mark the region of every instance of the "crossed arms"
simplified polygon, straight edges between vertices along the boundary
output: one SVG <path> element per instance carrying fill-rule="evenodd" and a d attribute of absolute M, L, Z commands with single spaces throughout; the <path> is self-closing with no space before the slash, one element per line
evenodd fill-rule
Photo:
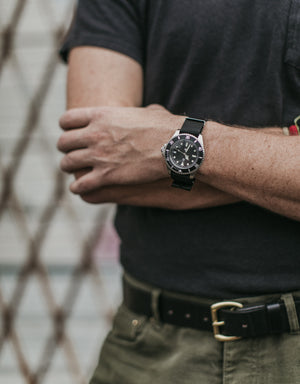
<path fill-rule="evenodd" d="M 172 209 L 183 209 L 202 208 L 234 203 L 242 199 L 296 220 L 300 220 L 300 137 L 285 137 L 279 128 L 269 128 L 258 130 L 228 127 L 214 122 L 207 122 L 203 134 L 206 156 L 197 176 L 197 180 L 191 192 L 182 191 L 170 187 L 171 181 L 160 152 L 161 147 L 183 123 L 185 117 L 172 114 L 160 106 L 156 105 L 141 109 L 143 86 L 143 70 L 137 62 L 119 53 L 99 48 L 81 47 L 73 50 L 70 55 L 68 81 L 68 111 L 60 118 L 60 124 L 64 131 L 59 140 L 58 147 L 65 155 L 62 160 L 61 167 L 64 171 L 75 174 L 75 180 L 70 187 L 72 192 L 81 196 L 83 200 L 93 203 L 115 202 L 119 204 L 150 206 Z"/>

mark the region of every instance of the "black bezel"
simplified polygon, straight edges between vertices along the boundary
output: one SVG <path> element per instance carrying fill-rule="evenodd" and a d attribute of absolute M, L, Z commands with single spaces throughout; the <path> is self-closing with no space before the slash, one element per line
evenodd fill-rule
<path fill-rule="evenodd" d="M 173 137 L 167 144 L 165 150 L 165 156 L 167 164 L 169 169 L 174 172 L 181 175 L 186 175 L 191 174 L 196 171 L 199 167 L 203 159 L 204 155 L 204 151 L 202 146 L 198 139 L 194 136 L 189 134 L 184 133 Z M 197 150 L 198 157 L 195 163 L 191 167 L 187 168 L 180 168 L 174 165 L 172 161 L 170 159 L 170 150 L 174 143 L 175 143 L 182 140 L 187 140 L 192 141 L 195 146 Z"/>

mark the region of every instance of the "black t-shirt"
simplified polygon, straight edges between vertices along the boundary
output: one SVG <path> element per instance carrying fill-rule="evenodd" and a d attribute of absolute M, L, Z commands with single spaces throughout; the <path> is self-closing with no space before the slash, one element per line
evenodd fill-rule
<path fill-rule="evenodd" d="M 138 61 L 144 68 L 144 105 L 158 102 L 174 113 L 251 127 L 280 126 L 291 124 L 295 116 L 300 115 L 300 2 L 295 0 L 120 0 L 81 0 L 75 18 L 61 52 L 65 60 L 72 47 L 83 45 L 99 46 L 118 51 Z M 275 214 L 256 206 L 242 202 L 217 208 L 185 211 L 171 211 L 162 209 L 125 206 L 118 207 L 116 226 L 121 239 L 121 262 L 125 269 L 135 277 L 163 288 L 211 297 L 226 298 L 296 290 L 300 290 L 300 223 Z"/>

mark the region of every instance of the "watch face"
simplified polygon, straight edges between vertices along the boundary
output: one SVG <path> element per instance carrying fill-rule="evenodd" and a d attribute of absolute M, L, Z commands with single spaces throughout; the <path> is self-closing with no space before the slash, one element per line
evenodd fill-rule
<path fill-rule="evenodd" d="M 197 138 L 191 135 L 185 134 L 180 134 L 170 140 L 166 147 L 166 159 L 169 166 L 172 171 L 182 174 L 187 174 L 191 173 L 197 169 L 200 165 L 203 158 L 203 149 L 200 143 Z"/>

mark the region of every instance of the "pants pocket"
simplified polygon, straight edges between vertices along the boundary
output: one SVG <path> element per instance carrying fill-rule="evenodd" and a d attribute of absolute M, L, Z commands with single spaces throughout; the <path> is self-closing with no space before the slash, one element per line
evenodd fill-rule
<path fill-rule="evenodd" d="M 124 305 L 122 304 L 119 308 L 115 316 L 113 323 L 112 329 L 110 335 L 110 337 L 116 338 L 125 341 L 130 342 L 134 342 L 143 331 L 145 327 L 147 320 L 146 316 L 139 315 L 132 312 Z"/>

